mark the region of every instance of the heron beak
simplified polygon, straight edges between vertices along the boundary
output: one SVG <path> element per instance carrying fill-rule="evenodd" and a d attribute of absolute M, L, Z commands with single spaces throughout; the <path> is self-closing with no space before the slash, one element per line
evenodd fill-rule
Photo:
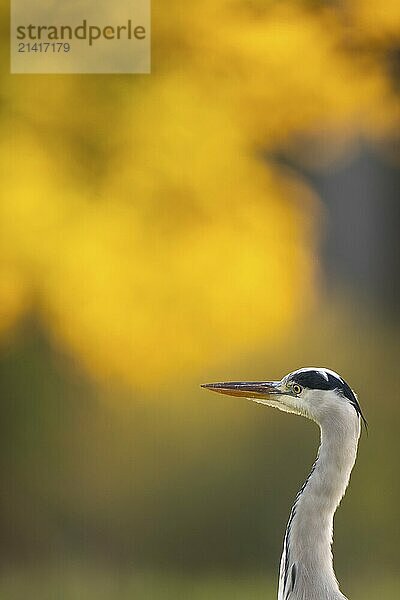
<path fill-rule="evenodd" d="M 202 384 L 201 387 L 219 393 L 234 396 L 238 396 L 257 400 L 261 402 L 264 400 L 277 400 L 276 396 L 287 394 L 287 391 L 283 390 L 281 381 L 274 381 L 270 382 L 226 382 Z"/>

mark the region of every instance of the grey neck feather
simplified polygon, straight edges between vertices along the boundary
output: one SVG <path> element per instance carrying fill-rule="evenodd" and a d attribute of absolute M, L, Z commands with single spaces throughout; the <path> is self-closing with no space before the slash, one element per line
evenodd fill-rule
<path fill-rule="evenodd" d="M 298 494 L 291 512 L 285 536 L 280 570 L 278 600 L 346 600 L 345 596 L 341 593 L 334 573 L 331 547 L 333 532 L 333 520 L 335 512 L 345 492 L 356 457 L 360 428 L 359 418 L 354 413 L 354 418 L 344 419 L 339 415 L 330 414 L 326 421 L 319 424 L 321 432 L 321 441 L 316 461 L 309 476 Z"/>

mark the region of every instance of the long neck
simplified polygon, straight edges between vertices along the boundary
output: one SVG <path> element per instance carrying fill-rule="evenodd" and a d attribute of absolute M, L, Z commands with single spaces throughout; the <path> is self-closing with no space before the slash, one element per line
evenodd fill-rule
<path fill-rule="evenodd" d="M 309 476 L 299 492 L 291 512 L 285 536 L 280 573 L 278 600 L 333 600 L 346 599 L 341 593 L 334 573 L 331 546 L 333 533 L 333 520 L 335 512 L 345 492 L 356 457 L 360 426 L 358 416 L 349 420 L 335 419 L 320 424 L 321 434 L 321 441 L 316 461 Z"/>

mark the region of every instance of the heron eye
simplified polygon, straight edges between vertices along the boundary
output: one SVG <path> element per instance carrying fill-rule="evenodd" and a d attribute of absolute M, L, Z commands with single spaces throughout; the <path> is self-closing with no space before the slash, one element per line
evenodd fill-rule
<path fill-rule="evenodd" d="M 294 384 L 292 387 L 293 390 L 296 395 L 299 395 L 302 391 L 302 387 L 298 384 Z"/>

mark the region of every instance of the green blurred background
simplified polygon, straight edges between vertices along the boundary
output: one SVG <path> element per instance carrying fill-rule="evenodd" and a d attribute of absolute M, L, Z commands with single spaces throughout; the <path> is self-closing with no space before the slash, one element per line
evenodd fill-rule
<path fill-rule="evenodd" d="M 290 506 L 313 461 L 319 436 L 314 424 L 233 398 L 216 397 L 199 389 L 199 383 L 212 380 L 278 378 L 301 365 L 327 366 L 340 372 L 356 390 L 369 423 L 369 436 L 363 435 L 351 486 L 335 520 L 335 567 L 344 592 L 354 600 L 398 597 L 398 514 L 399 318 L 398 307 L 400 4 L 393 0 L 377 5 L 367 0 L 320 1 L 200 0 L 186 4 L 153 1 L 153 64 L 150 76 L 9 76 L 8 11 L 2 7 L 2 67 L 0 169 L 3 188 L 0 210 L 0 360 L 1 396 L 0 597 L 6 599 L 249 599 L 274 598 L 283 534 Z"/>

